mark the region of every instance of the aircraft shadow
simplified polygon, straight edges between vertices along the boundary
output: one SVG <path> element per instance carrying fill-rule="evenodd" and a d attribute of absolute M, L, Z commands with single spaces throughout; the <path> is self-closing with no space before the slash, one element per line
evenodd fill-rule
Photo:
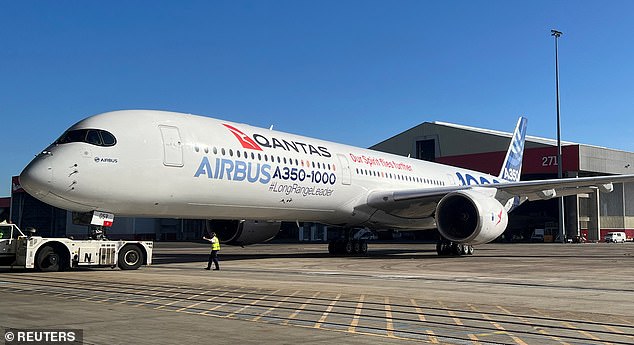
<path fill-rule="evenodd" d="M 222 261 L 257 260 L 260 259 L 325 259 L 339 258 L 362 259 L 379 259 L 383 260 L 388 259 L 431 259 L 442 258 L 437 256 L 435 250 L 407 250 L 392 249 L 388 250 L 373 250 L 364 256 L 344 256 L 346 255 L 333 256 L 326 252 L 312 253 L 272 253 L 224 254 L 220 253 L 218 258 Z M 208 254 L 172 253 L 155 253 L 153 260 L 153 264 L 166 264 L 177 263 L 200 262 L 207 262 L 208 258 Z"/>

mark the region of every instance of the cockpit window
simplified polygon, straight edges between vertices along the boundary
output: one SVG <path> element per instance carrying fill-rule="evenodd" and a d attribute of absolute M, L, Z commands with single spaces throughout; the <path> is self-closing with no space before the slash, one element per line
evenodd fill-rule
<path fill-rule="evenodd" d="M 94 145 L 100 146 L 102 145 L 102 141 L 101 136 L 100 136 L 98 131 L 96 130 L 88 130 L 86 136 L 86 142 L 87 142 Z"/>
<path fill-rule="evenodd" d="M 79 129 L 77 130 L 70 130 L 64 133 L 54 144 L 62 144 L 74 142 L 83 142 L 98 146 L 113 146 L 116 144 L 116 140 L 114 136 L 110 133 L 104 130 L 94 129 Z"/>
<path fill-rule="evenodd" d="M 110 133 L 106 131 L 102 131 L 100 132 L 102 139 L 104 147 L 105 146 L 112 146 L 116 144 L 116 140 L 114 136 Z"/>

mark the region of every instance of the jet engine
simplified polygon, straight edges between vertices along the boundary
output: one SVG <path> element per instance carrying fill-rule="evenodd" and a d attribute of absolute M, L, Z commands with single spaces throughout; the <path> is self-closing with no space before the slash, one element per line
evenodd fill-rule
<path fill-rule="evenodd" d="M 508 215 L 501 203 L 491 196 L 472 190 L 464 190 L 450 193 L 441 199 L 436 208 L 436 221 L 439 232 L 445 238 L 453 242 L 473 245 L 487 243 L 495 239 L 505 231 L 508 223 Z"/>
<path fill-rule="evenodd" d="M 221 242 L 230 245 L 238 245 L 242 246 L 265 242 L 270 240 L 275 237 L 280 230 L 281 226 L 281 222 L 252 221 L 236 220 L 206 220 L 207 233 L 215 232 Z"/>

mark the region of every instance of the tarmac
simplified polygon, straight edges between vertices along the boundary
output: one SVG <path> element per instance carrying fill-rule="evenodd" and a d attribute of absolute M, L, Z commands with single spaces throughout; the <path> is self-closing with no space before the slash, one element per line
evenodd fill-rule
<path fill-rule="evenodd" d="M 370 243 L 369 255 L 361 257 L 330 257 L 325 244 L 261 244 L 244 248 L 222 246 L 220 271 L 205 271 L 208 245 L 201 243 L 159 243 L 155 244 L 154 264 L 135 271 L 102 268 L 50 273 L 0 269 L 0 329 L 81 329 L 84 344 L 324 344 L 413 343 L 446 344 L 634 344 L 634 243 L 616 244 L 489 244 L 477 247 L 475 255 L 462 257 L 437 257 L 434 244 Z"/>

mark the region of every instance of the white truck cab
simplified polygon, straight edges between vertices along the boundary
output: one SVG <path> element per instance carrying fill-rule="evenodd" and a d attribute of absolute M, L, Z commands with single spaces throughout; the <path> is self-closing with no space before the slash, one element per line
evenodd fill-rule
<path fill-rule="evenodd" d="M 143 264 L 150 265 L 152 261 L 153 242 L 147 241 L 78 240 L 63 238 L 48 238 L 31 235 L 25 235 L 16 225 L 4 222 L 0 224 L 0 266 L 10 266 L 14 268 L 35 268 L 42 271 L 57 271 L 77 267 L 89 267 L 93 266 L 110 267 L 118 267 L 125 270 L 132 270 L 137 269 Z"/>

